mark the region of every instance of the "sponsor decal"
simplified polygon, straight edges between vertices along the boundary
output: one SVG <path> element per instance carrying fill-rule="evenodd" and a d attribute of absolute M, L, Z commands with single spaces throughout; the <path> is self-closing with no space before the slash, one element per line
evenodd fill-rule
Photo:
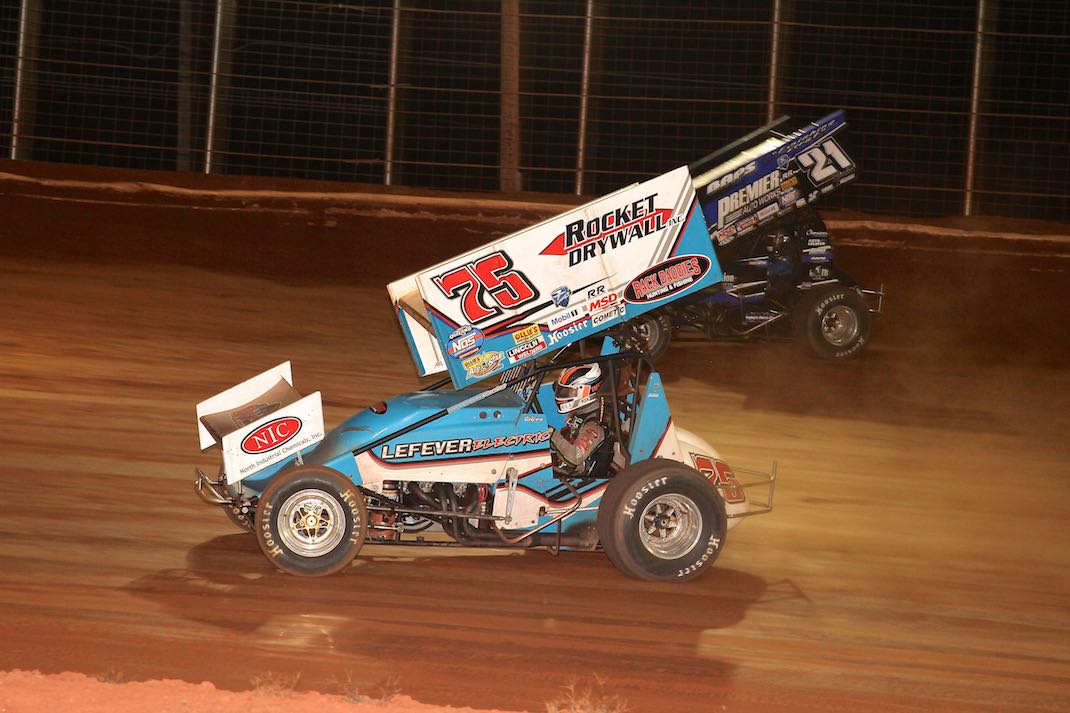
<path fill-rule="evenodd" d="M 815 264 L 820 263 L 826 263 L 832 260 L 831 248 L 830 244 L 813 248 L 808 248 L 804 250 L 804 261 Z"/>
<path fill-rule="evenodd" d="M 828 268 L 821 266 L 810 268 L 809 273 L 809 277 L 814 280 L 819 280 L 829 278 L 830 272 Z"/>
<path fill-rule="evenodd" d="M 596 314 L 591 314 L 591 326 L 597 326 L 617 317 L 624 318 L 626 311 L 626 307 L 625 303 L 621 302 L 609 309 Z"/>
<path fill-rule="evenodd" d="M 485 439 L 465 438 L 391 444 L 382 446 L 379 455 L 380 459 L 390 461 L 414 458 L 431 458 L 447 455 L 458 455 L 493 449 L 508 448 L 544 443 L 549 440 L 551 431 L 546 430 L 533 433 L 516 434 Z"/>
<path fill-rule="evenodd" d="M 632 280 L 624 292 L 624 298 L 627 302 L 638 303 L 654 302 L 666 298 L 689 288 L 708 272 L 711 266 L 710 260 L 703 255 L 683 255 L 671 259 L 652 267 Z"/>
<path fill-rule="evenodd" d="M 571 290 L 566 286 L 562 286 L 553 290 L 551 294 L 551 300 L 557 307 L 561 308 L 568 307 L 571 295 Z"/>
<path fill-rule="evenodd" d="M 550 317 L 547 322 L 548 326 L 551 330 L 561 327 L 581 318 L 584 314 L 581 306 L 576 306 L 568 310 L 556 314 Z"/>
<path fill-rule="evenodd" d="M 718 229 L 723 228 L 729 222 L 728 218 L 733 217 L 737 214 L 752 209 L 757 205 L 765 202 L 769 199 L 771 194 L 778 190 L 781 182 L 779 170 L 775 170 L 756 179 L 738 190 L 729 193 L 717 200 L 718 215 Z"/>
<path fill-rule="evenodd" d="M 737 232 L 737 227 L 734 225 L 730 225 L 716 233 L 716 240 L 719 245 L 724 245 L 730 242 L 735 236 Z"/>
<path fill-rule="evenodd" d="M 484 352 L 463 361 L 462 365 L 466 371 L 467 378 L 482 378 L 494 372 L 501 366 L 504 355 L 501 351 L 494 351 L 490 352 Z"/>
<path fill-rule="evenodd" d="M 532 325 L 526 326 L 512 333 L 515 345 L 529 342 L 539 336 L 541 332 L 540 327 L 537 323 Z"/>
<path fill-rule="evenodd" d="M 587 309 L 588 313 L 592 314 L 609 309 L 618 303 L 620 299 L 618 293 L 607 293 L 589 301 Z"/>
<path fill-rule="evenodd" d="M 695 468 L 720 490 L 724 499 L 728 503 L 740 503 L 746 501 L 746 495 L 737 478 L 729 465 L 723 461 L 702 454 L 690 453 Z"/>
<path fill-rule="evenodd" d="M 590 300 L 601 295 L 605 294 L 606 287 L 605 284 L 599 284 L 587 290 L 586 296 L 589 301 Z"/>
<path fill-rule="evenodd" d="M 566 225 L 564 232 L 559 235 L 539 254 L 553 256 L 567 256 L 569 268 L 587 260 L 601 256 L 610 251 L 624 246 L 635 240 L 657 232 L 682 220 L 682 216 L 673 219 L 672 209 L 655 208 L 656 192 L 645 197 L 624 204 L 593 218 L 580 218 Z"/>
<path fill-rule="evenodd" d="M 301 431 L 302 421 L 296 417 L 282 417 L 269 422 L 258 428 L 244 438 L 241 444 L 242 451 L 248 454 L 259 454 L 280 447 L 292 439 Z"/>
<path fill-rule="evenodd" d="M 798 182 L 798 177 L 792 174 L 790 177 L 781 182 L 781 189 L 789 189 L 797 186 Z"/>
<path fill-rule="evenodd" d="M 786 165 L 787 161 L 790 161 L 791 156 L 804 146 L 815 141 L 822 135 L 828 133 L 832 128 L 837 118 L 831 118 L 827 121 L 818 125 L 813 125 L 799 134 L 796 138 L 777 149 L 775 153 L 778 157 L 778 162 L 783 159 Z"/>
<path fill-rule="evenodd" d="M 752 161 L 744 166 L 734 171 L 712 180 L 706 189 L 707 195 L 711 195 L 735 182 L 756 170 L 756 162 Z"/>
<path fill-rule="evenodd" d="M 514 364 L 532 357 L 546 349 L 546 342 L 540 334 L 537 338 L 508 350 L 507 355 L 509 363 Z"/>
<path fill-rule="evenodd" d="M 764 220 L 775 214 L 777 211 L 777 203 L 771 203 L 758 210 L 757 215 L 760 220 Z"/>
<path fill-rule="evenodd" d="M 548 333 L 549 341 L 550 345 L 554 345 L 570 336 L 582 331 L 588 327 L 589 319 L 586 315 L 581 320 L 577 321 L 562 329 Z"/>
<path fill-rule="evenodd" d="M 750 324 L 757 324 L 767 322 L 780 315 L 779 312 L 768 310 L 757 310 L 745 313 L 744 318 L 745 323 Z"/>
<path fill-rule="evenodd" d="M 782 208 L 788 208 L 801 197 L 797 189 L 789 189 L 781 194 L 778 200 L 779 203 Z"/>
<path fill-rule="evenodd" d="M 462 359 L 475 353 L 482 347 L 484 340 L 483 332 L 478 328 L 471 325 L 463 325 L 448 335 L 447 340 L 447 352 L 450 357 L 457 359 Z"/>

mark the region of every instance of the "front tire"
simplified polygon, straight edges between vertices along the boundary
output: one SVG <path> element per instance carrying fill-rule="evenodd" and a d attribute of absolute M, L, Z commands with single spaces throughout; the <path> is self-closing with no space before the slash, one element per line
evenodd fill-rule
<path fill-rule="evenodd" d="M 255 531 L 261 550 L 280 569 L 287 573 L 302 576 L 323 576 L 337 572 L 350 564 L 363 545 L 366 537 L 368 517 L 363 496 L 351 481 L 334 470 L 317 466 L 302 466 L 284 472 L 271 481 L 260 498 L 257 509 Z"/>
<path fill-rule="evenodd" d="M 647 581 L 686 581 L 696 578 L 710 568 L 723 547 L 727 525 L 724 503 L 716 489 L 696 470 L 676 461 L 655 458 L 627 468 L 612 478 L 599 506 L 597 520 L 599 537 L 609 559 L 624 574 Z"/>
<path fill-rule="evenodd" d="M 858 290 L 837 285 L 812 290 L 804 294 L 797 307 L 793 317 L 796 338 L 802 347 L 815 356 L 826 359 L 844 359 L 857 353 L 868 340 L 871 324 L 870 314 Z"/>

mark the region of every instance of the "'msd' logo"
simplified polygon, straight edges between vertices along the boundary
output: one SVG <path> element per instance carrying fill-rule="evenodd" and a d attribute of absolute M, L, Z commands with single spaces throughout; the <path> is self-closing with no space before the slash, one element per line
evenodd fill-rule
<path fill-rule="evenodd" d="M 285 444 L 298 434 L 302 426 L 302 421 L 296 417 L 284 417 L 272 421 L 260 427 L 248 435 L 241 443 L 241 449 L 248 454 L 257 454 L 272 450 Z"/>

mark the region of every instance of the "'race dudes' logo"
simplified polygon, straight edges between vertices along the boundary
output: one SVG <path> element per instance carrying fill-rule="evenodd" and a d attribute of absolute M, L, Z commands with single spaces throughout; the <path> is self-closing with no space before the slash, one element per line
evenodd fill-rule
<path fill-rule="evenodd" d="M 604 254 L 608 251 L 626 245 L 635 239 L 641 238 L 664 229 L 670 223 L 672 209 L 655 209 L 654 203 L 657 192 L 646 197 L 629 203 L 591 219 L 581 218 L 567 224 L 564 231 L 542 250 L 541 255 L 560 256 L 567 255 L 570 267 Z"/>

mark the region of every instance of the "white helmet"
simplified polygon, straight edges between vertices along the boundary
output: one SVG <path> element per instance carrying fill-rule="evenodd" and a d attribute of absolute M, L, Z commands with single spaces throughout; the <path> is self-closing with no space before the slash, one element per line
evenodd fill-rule
<path fill-rule="evenodd" d="M 596 363 L 568 368 L 564 371 L 555 385 L 555 399 L 559 413 L 570 413 L 590 404 L 595 403 L 600 399 L 600 393 L 603 383 L 603 376 L 601 367 Z"/>

